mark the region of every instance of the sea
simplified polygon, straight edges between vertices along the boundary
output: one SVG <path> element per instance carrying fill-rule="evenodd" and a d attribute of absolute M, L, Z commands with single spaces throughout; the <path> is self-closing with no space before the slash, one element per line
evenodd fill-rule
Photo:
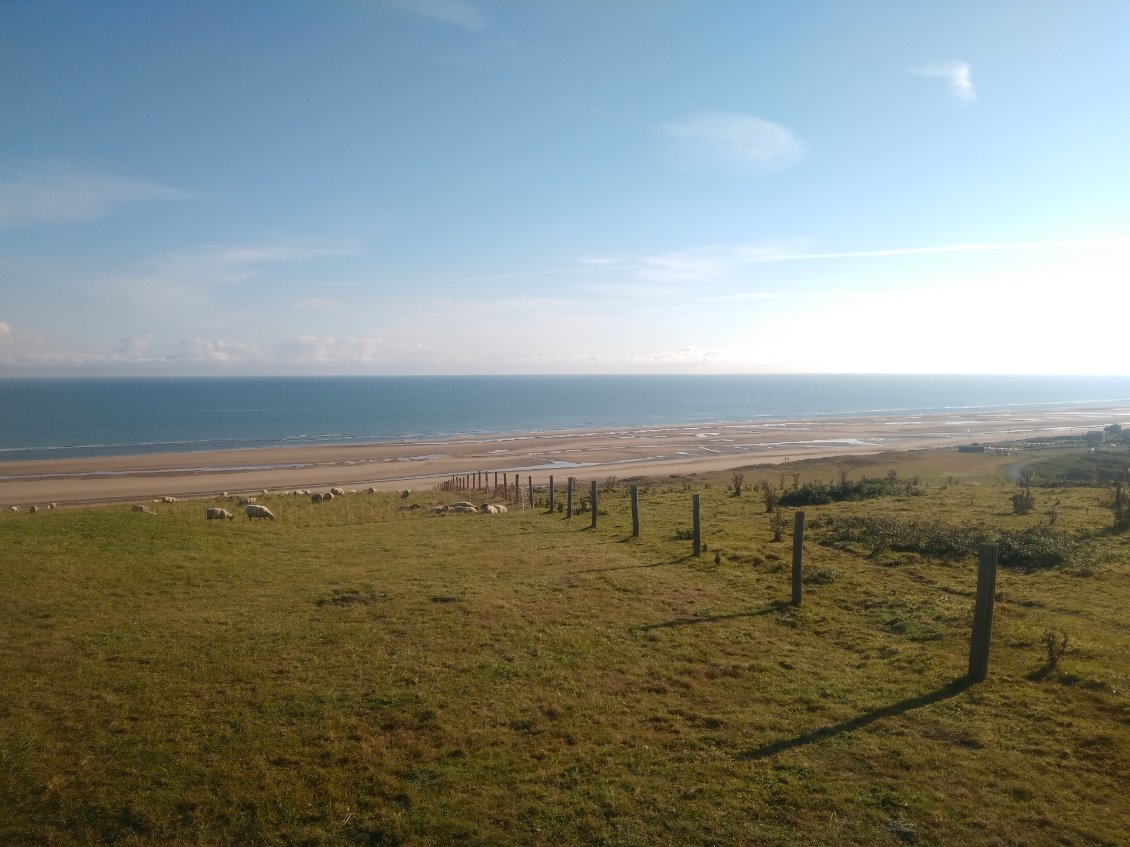
<path fill-rule="evenodd" d="M 959 410 L 1066 409 L 1073 406 L 1130 404 L 1130 376 L 759 375 L 424 376 L 0 379 L 0 462 L 267 447 L 449 439 L 503 433 L 791 420 L 882 414 L 915 415 Z"/>

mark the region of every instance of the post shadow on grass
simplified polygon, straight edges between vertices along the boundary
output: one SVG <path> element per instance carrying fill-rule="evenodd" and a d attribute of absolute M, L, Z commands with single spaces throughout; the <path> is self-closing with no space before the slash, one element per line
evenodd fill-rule
<path fill-rule="evenodd" d="M 895 716 L 951 698 L 963 692 L 974 683 L 968 676 L 963 676 L 932 692 L 905 699 L 895 703 L 872 710 L 854 718 L 808 732 L 739 754 L 737 758 L 744 760 L 758 760 L 790 750 L 859 730 L 883 718 Z"/>
<path fill-rule="evenodd" d="M 584 569 L 567 572 L 567 575 L 576 575 L 590 573 L 600 573 L 627 570 L 645 569 L 673 565 L 678 565 L 686 562 L 693 557 L 686 555 L 667 560 L 653 562 L 645 564 L 621 565 L 606 567 Z"/>
<path fill-rule="evenodd" d="M 671 628 L 738 619 L 758 617 L 786 610 L 790 605 L 782 601 L 776 601 L 761 609 L 714 615 L 707 615 L 691 618 L 679 618 L 657 623 L 641 625 L 631 628 L 636 631 L 647 631 L 656 629 Z"/>

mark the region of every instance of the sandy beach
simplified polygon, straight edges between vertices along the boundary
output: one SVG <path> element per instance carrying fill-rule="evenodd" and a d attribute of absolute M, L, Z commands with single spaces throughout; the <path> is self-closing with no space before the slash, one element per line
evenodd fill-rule
<path fill-rule="evenodd" d="M 330 487 L 427 490 L 453 475 L 477 472 L 518 473 L 544 485 L 550 474 L 588 479 L 694 473 L 819 457 L 951 447 L 974 442 L 993 443 L 1028 437 L 1079 434 L 1116 422 L 1130 424 L 1130 409 L 1123 407 L 1073 407 L 1066 409 L 853 417 L 655 427 L 608 430 L 504 434 L 439 441 L 419 441 L 340 446 L 296 447 L 0 463 L 0 506 L 54 503 L 65 505 L 121 502 L 166 496 L 201 497 L 225 491 L 234 493 Z"/>

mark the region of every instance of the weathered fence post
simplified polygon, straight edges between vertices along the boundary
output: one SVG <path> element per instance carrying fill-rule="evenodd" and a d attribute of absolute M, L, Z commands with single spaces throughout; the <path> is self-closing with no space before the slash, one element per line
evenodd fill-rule
<path fill-rule="evenodd" d="M 979 549 L 977 586 L 970 649 L 968 676 L 969 682 L 979 682 L 985 680 L 988 670 L 998 554 L 997 544 L 982 544 Z"/>
<path fill-rule="evenodd" d="M 632 518 L 632 537 L 639 537 L 639 524 L 638 501 L 638 486 L 633 484 L 630 488 L 630 495 Z"/>
<path fill-rule="evenodd" d="M 590 527 L 594 529 L 597 527 L 597 516 L 598 512 L 597 505 L 597 483 L 594 479 L 591 483 L 590 497 L 591 503 L 591 522 Z"/>
<path fill-rule="evenodd" d="M 504 502 L 509 500 L 509 474 L 504 472 L 503 475 L 502 495 Z"/>
<path fill-rule="evenodd" d="M 700 495 L 696 493 L 692 497 L 693 540 L 693 556 L 698 557 L 701 553 L 701 533 L 700 510 Z"/>
<path fill-rule="evenodd" d="M 792 605 L 799 606 L 802 600 L 802 567 L 805 517 L 804 511 L 797 511 L 794 519 L 792 565 Z"/>
<path fill-rule="evenodd" d="M 532 476 L 528 476 L 528 484 L 527 488 L 528 494 L 528 506 L 531 510 L 534 506 L 534 488 L 532 482 Z"/>
<path fill-rule="evenodd" d="M 569 477 L 567 481 L 566 519 L 571 519 L 572 515 L 572 510 L 573 496 L 575 481 L 574 477 Z"/>

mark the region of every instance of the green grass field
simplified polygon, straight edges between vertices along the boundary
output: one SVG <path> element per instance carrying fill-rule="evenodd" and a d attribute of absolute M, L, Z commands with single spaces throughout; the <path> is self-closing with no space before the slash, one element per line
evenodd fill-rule
<path fill-rule="evenodd" d="M 203 521 L 204 500 L 160 507 L 156 516 L 111 507 L 0 515 L 0 845 L 391 845 L 395 844 L 698 845 L 1123 845 L 1130 834 L 1130 537 L 1110 533 L 1109 489 L 1039 489 L 1030 515 L 1012 514 L 1004 458 L 937 452 L 745 470 L 745 485 L 895 474 L 920 479 L 919 494 L 807 508 L 805 601 L 790 606 L 790 539 L 775 543 L 758 491 L 732 496 L 729 473 L 641 483 L 641 538 L 632 539 L 626 484 L 601 494 L 599 526 L 534 509 L 493 516 L 403 513 L 393 495 L 355 495 L 317 506 L 302 498 L 264 498 L 278 521 Z M 824 541 L 821 528 L 834 516 L 859 515 L 1016 529 L 1052 521 L 1056 528 L 1088 539 L 1090 559 L 1054 568 L 1000 570 L 989 680 L 964 686 L 977 563 Z M 701 495 L 705 552 L 697 559 L 677 533 L 691 526 L 691 493 Z M 1046 638 L 1069 644 L 1052 667 Z"/>

